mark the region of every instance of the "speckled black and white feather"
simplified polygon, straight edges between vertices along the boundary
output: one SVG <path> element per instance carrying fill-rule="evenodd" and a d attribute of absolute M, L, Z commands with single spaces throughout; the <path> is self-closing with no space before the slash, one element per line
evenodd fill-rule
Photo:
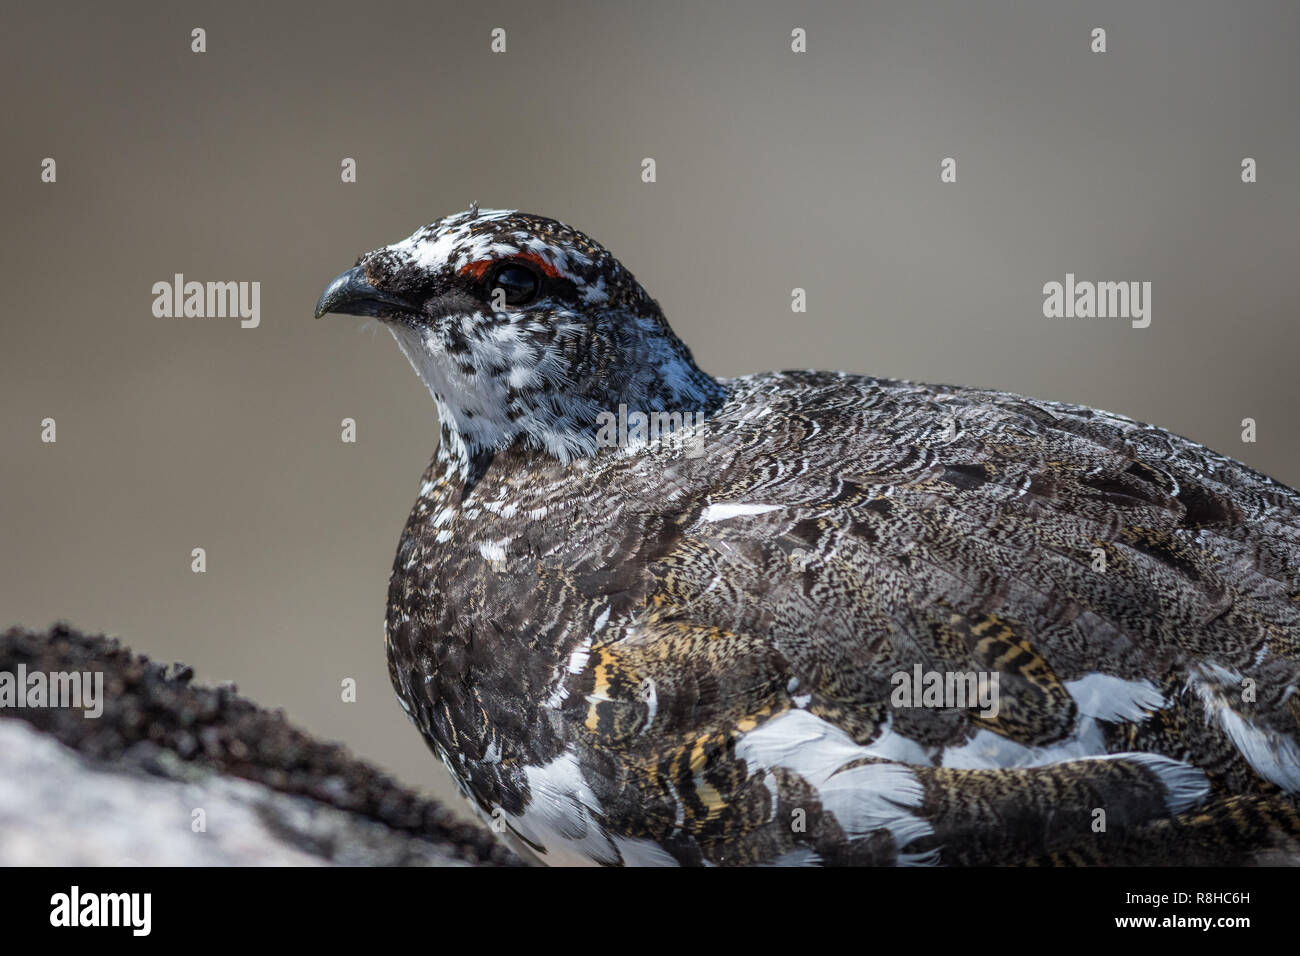
<path fill-rule="evenodd" d="M 997 392 L 809 371 L 716 380 L 704 374 L 629 272 L 592 240 L 554 221 L 517 213 L 474 211 L 439 221 L 358 262 L 375 295 L 365 308 L 322 298 L 322 310 L 380 314 L 437 400 L 443 435 L 400 543 L 390 583 L 387 634 L 391 678 L 410 716 L 480 809 L 504 819 L 516 843 L 549 863 L 1205 863 L 1295 859 L 1300 817 L 1300 494 L 1189 440 L 1115 414 Z M 916 667 L 939 672 L 997 672 L 1002 693 L 996 718 L 969 708 L 894 708 L 890 676 Z M 615 449 L 597 442 L 598 416 L 619 408 L 701 413 L 704 423 Z M 538 298 L 514 310 L 493 311 L 486 264 L 515 260 L 541 269 Z"/>

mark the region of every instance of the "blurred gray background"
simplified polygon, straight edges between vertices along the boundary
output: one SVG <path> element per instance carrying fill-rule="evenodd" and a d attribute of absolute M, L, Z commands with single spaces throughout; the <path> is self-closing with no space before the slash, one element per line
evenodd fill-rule
<path fill-rule="evenodd" d="M 438 431 L 432 402 L 385 330 L 353 318 L 310 319 L 322 286 L 362 253 L 475 201 L 559 217 L 610 247 L 658 300 L 703 367 L 719 376 L 790 367 L 832 367 L 902 378 L 988 386 L 1112 409 L 1186 434 L 1292 485 L 1300 484 L 1298 226 L 1300 222 L 1300 5 L 1290 2 L 894 3 L 326 3 L 295 9 L 259 2 L 192 5 L 9 3 L 0 40 L 4 307 L 0 355 L 0 625 L 54 622 L 118 634 L 139 652 L 192 664 L 203 681 L 235 680 L 243 692 L 434 793 L 448 797 L 451 783 L 402 714 L 387 680 L 381 628 L 391 556 Z M 1121 319 L 1044 319 L 1042 286 L 1070 272 L 1082 279 L 1151 281 L 1153 324 L 1140 331 Z M 236 319 L 154 318 L 151 286 L 180 272 L 190 279 L 261 281 L 261 327 L 245 330 Z M 790 290 L 807 288 L 808 314 L 791 314 Z M 1258 160 L 1258 184 L 1239 181 L 1244 156 Z M 1108 52 L 1090 53 L 1091 28 L 1107 29 Z M 957 159 L 957 183 L 939 182 L 942 158 Z M 358 443 L 340 442 L 342 418 L 357 419 Z M 1258 420 L 1258 443 L 1241 443 L 1242 418 Z M 358 182 L 340 183 L 342 158 L 357 159 Z M 489 52 L 492 28 L 507 30 L 507 53 Z M 641 183 L 642 157 L 656 158 L 658 182 Z M 42 158 L 57 159 L 57 183 L 40 182 Z M 191 28 L 207 30 L 207 53 L 191 53 Z M 208 572 L 191 573 L 192 548 L 207 549 Z M 356 678 L 360 700 L 342 703 L 340 681 Z M 807 29 L 808 52 L 790 51 L 792 28 Z M 39 440 L 44 417 L 57 419 L 57 444 Z"/>

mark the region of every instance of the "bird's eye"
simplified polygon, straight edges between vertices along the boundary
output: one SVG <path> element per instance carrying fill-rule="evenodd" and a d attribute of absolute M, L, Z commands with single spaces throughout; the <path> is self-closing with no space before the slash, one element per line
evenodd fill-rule
<path fill-rule="evenodd" d="M 536 297 L 540 290 L 540 278 L 531 268 L 514 263 L 506 263 L 496 268 L 491 274 L 488 288 L 493 300 L 497 300 L 497 289 L 503 290 L 505 304 L 513 306 L 526 305 Z"/>

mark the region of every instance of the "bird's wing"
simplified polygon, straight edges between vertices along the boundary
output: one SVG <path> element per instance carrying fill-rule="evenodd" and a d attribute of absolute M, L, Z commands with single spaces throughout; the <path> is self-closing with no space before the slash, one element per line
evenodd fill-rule
<path fill-rule="evenodd" d="M 939 842 L 958 854 L 985 822 L 1013 808 L 1019 860 L 1079 852 L 1052 823 L 1065 808 L 1109 809 L 1130 834 L 1159 823 L 1165 841 L 1176 816 L 1239 796 L 1295 818 L 1293 795 L 1300 782 L 1300 495 L 1230 459 L 1167 432 L 1108 413 L 988 391 L 806 373 L 743 380 L 750 397 L 730 419 L 711 421 L 705 458 L 666 464 L 656 480 L 690 489 L 640 570 L 651 581 L 644 604 L 598 639 L 568 688 L 567 712 L 590 744 L 589 764 L 631 776 L 649 826 L 744 853 L 749 832 L 755 858 L 771 857 L 773 844 L 795 854 L 924 859 Z M 789 844 L 785 814 L 814 805 L 832 832 Z"/>

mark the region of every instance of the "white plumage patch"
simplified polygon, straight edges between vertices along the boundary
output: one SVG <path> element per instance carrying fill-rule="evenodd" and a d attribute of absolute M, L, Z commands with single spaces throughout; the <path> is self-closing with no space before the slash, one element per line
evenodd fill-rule
<path fill-rule="evenodd" d="M 533 846 L 542 848 L 541 859 L 551 865 L 675 865 L 676 861 L 664 850 L 650 841 L 613 835 L 605 827 L 598 799 L 583 777 L 577 757 L 568 750 L 549 764 L 525 768 L 531 798 L 522 815 L 507 814 L 508 825 Z"/>
<path fill-rule="evenodd" d="M 505 560 L 507 539 L 501 539 L 493 541 L 481 542 L 478 547 L 481 555 L 488 561 L 497 562 Z"/>
<path fill-rule="evenodd" d="M 473 224 L 503 219 L 515 214 L 515 210 L 478 210 L 474 216 L 462 214 L 458 217 L 450 217 L 433 227 L 423 227 L 407 238 L 387 247 L 391 252 L 405 261 L 422 268 L 434 269 L 450 261 L 458 267 L 488 255 L 492 242 L 491 235 L 487 233 L 474 234 L 468 227 Z"/>
<path fill-rule="evenodd" d="M 1025 745 L 982 727 L 961 746 L 945 748 L 941 758 L 941 766 L 957 769 L 988 769 L 1032 767 L 1107 755 L 1107 747 L 1098 721 L 1142 721 L 1167 704 L 1158 688 L 1148 680 L 1129 680 L 1098 672 L 1065 683 L 1066 690 L 1075 701 L 1079 714 L 1072 733 L 1062 740 L 1043 746 Z"/>
<path fill-rule="evenodd" d="M 1204 706 L 1206 721 L 1218 724 L 1254 770 L 1267 780 L 1291 792 L 1300 790 L 1300 749 L 1295 740 L 1276 731 L 1250 722 L 1232 706 L 1234 699 L 1240 702 L 1244 681 L 1240 674 L 1214 664 L 1204 664 L 1195 669 L 1188 682 Z"/>
<path fill-rule="evenodd" d="M 980 729 L 963 745 L 944 749 L 941 760 L 941 767 L 957 769 L 991 769 L 1033 767 L 1105 755 L 1106 749 L 1104 738 L 1095 718 L 1085 716 L 1080 717 L 1073 733 L 1064 740 L 1044 746 L 1031 746 L 1020 743 L 986 729 Z"/>
<path fill-rule="evenodd" d="M 1150 680 L 1128 680 L 1096 671 L 1076 680 L 1066 682 L 1064 686 L 1076 703 L 1081 714 L 1101 720 L 1116 721 L 1143 721 L 1153 712 L 1167 706 L 1160 691 Z"/>
<path fill-rule="evenodd" d="M 599 802 L 582 776 L 576 756 L 567 751 L 547 765 L 527 767 L 525 773 L 532 796 L 523 815 L 508 815 L 512 828 L 534 845 L 543 848 L 545 862 L 555 865 L 617 864 L 619 860 L 614 844 L 599 820 Z"/>
<path fill-rule="evenodd" d="M 923 862 L 900 851 L 909 843 L 933 832 L 931 825 L 914 811 L 923 800 L 923 787 L 908 767 L 893 763 L 875 763 L 844 769 L 847 763 L 875 756 L 866 748 L 854 743 L 843 730 L 805 710 L 790 710 L 738 738 L 735 755 L 751 768 L 782 768 L 798 774 L 816 789 L 823 807 L 832 814 L 850 836 L 860 836 L 880 828 L 889 831 L 900 850 L 899 863 Z"/>
<path fill-rule="evenodd" d="M 708 522 L 714 522 L 740 516 L 763 514 L 781 508 L 780 504 L 766 504 L 727 502 L 708 505 L 701 514 L 701 520 Z"/>

